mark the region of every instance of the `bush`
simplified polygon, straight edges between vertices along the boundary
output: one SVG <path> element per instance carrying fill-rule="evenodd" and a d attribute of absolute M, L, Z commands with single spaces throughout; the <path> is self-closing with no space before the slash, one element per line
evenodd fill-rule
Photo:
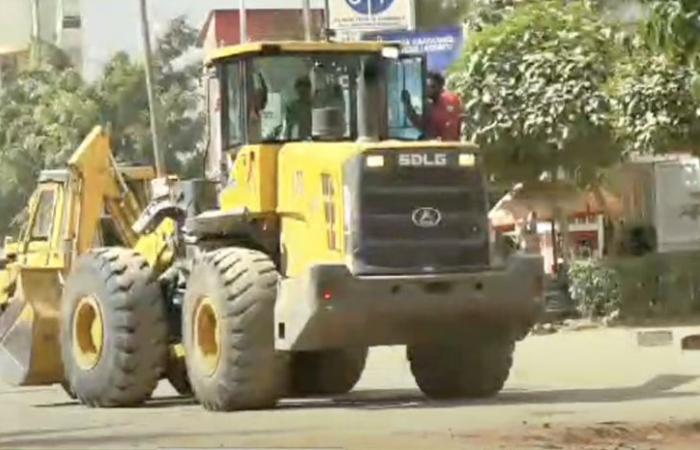
<path fill-rule="evenodd" d="M 583 316 L 590 318 L 606 316 L 612 312 L 620 309 L 622 300 L 618 275 L 614 269 L 606 267 L 597 260 L 589 260 L 572 264 L 568 274 L 570 281 L 569 291 L 572 298 L 577 303 L 577 308 Z"/>

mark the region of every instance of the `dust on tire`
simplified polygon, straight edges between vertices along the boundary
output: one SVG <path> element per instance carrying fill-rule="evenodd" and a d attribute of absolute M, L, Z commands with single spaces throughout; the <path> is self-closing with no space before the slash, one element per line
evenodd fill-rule
<path fill-rule="evenodd" d="M 225 248 L 200 255 L 196 261 L 189 279 L 183 307 L 183 338 L 189 378 L 197 400 L 208 410 L 223 411 L 274 407 L 286 388 L 286 361 L 274 350 L 274 307 L 279 276 L 275 266 L 268 256 L 261 252 L 240 248 Z M 220 355 L 213 373 L 209 373 L 195 346 L 195 311 L 203 298 L 208 298 L 217 315 L 217 332 Z"/>
<path fill-rule="evenodd" d="M 68 391 L 73 393 L 84 404 L 96 407 L 138 406 L 150 398 L 165 369 L 167 354 L 167 329 L 165 309 L 157 281 L 153 279 L 149 265 L 143 257 L 133 250 L 121 248 L 105 248 L 90 251 L 77 260 L 73 271 L 66 281 L 62 303 L 61 337 L 62 357 Z M 95 366 L 89 370 L 82 369 L 76 362 L 73 349 L 73 324 L 76 308 L 81 299 L 92 295 L 101 310 L 103 327 L 103 349 Z"/>

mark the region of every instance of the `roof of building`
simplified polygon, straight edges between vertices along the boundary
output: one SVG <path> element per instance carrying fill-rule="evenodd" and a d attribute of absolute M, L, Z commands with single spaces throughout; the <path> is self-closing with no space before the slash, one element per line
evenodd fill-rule
<path fill-rule="evenodd" d="M 28 46 L 14 46 L 0 45 L 0 56 L 3 55 L 10 55 L 25 52 L 29 50 Z"/>

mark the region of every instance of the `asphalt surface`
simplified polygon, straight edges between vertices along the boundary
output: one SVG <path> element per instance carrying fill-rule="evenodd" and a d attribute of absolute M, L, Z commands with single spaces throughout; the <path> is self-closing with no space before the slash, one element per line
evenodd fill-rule
<path fill-rule="evenodd" d="M 438 402 L 426 400 L 415 386 L 401 347 L 372 349 L 364 376 L 352 394 L 336 398 L 286 399 L 274 410 L 227 413 L 209 413 L 189 399 L 178 398 L 167 384 L 160 385 L 152 402 L 139 409 L 89 409 L 70 400 L 59 387 L 13 388 L 0 384 L 0 448 L 240 448 L 369 449 L 536 449 L 697 450 L 700 446 L 700 353 L 682 353 L 679 338 L 699 329 L 677 328 L 669 342 L 658 336 L 640 340 L 635 329 L 571 331 L 544 336 L 530 336 L 517 347 L 515 364 L 505 390 L 498 397 L 482 401 Z"/>

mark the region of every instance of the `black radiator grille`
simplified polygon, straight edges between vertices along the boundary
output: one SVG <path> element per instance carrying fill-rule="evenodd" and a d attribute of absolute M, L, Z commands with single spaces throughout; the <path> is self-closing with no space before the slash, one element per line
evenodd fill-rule
<path fill-rule="evenodd" d="M 367 273 L 406 273 L 447 272 L 481 268 L 489 264 L 489 250 L 487 208 L 483 179 L 480 171 L 472 167 L 459 166 L 455 157 L 445 167 L 398 167 L 395 152 L 386 152 L 384 168 L 369 168 L 358 162 L 355 166 L 355 178 L 358 184 L 354 215 L 354 223 L 357 229 L 353 230 L 351 240 L 353 256 L 361 271 Z M 413 221 L 418 210 L 426 210 L 439 212 L 440 222 L 433 226 L 419 226 Z"/>

